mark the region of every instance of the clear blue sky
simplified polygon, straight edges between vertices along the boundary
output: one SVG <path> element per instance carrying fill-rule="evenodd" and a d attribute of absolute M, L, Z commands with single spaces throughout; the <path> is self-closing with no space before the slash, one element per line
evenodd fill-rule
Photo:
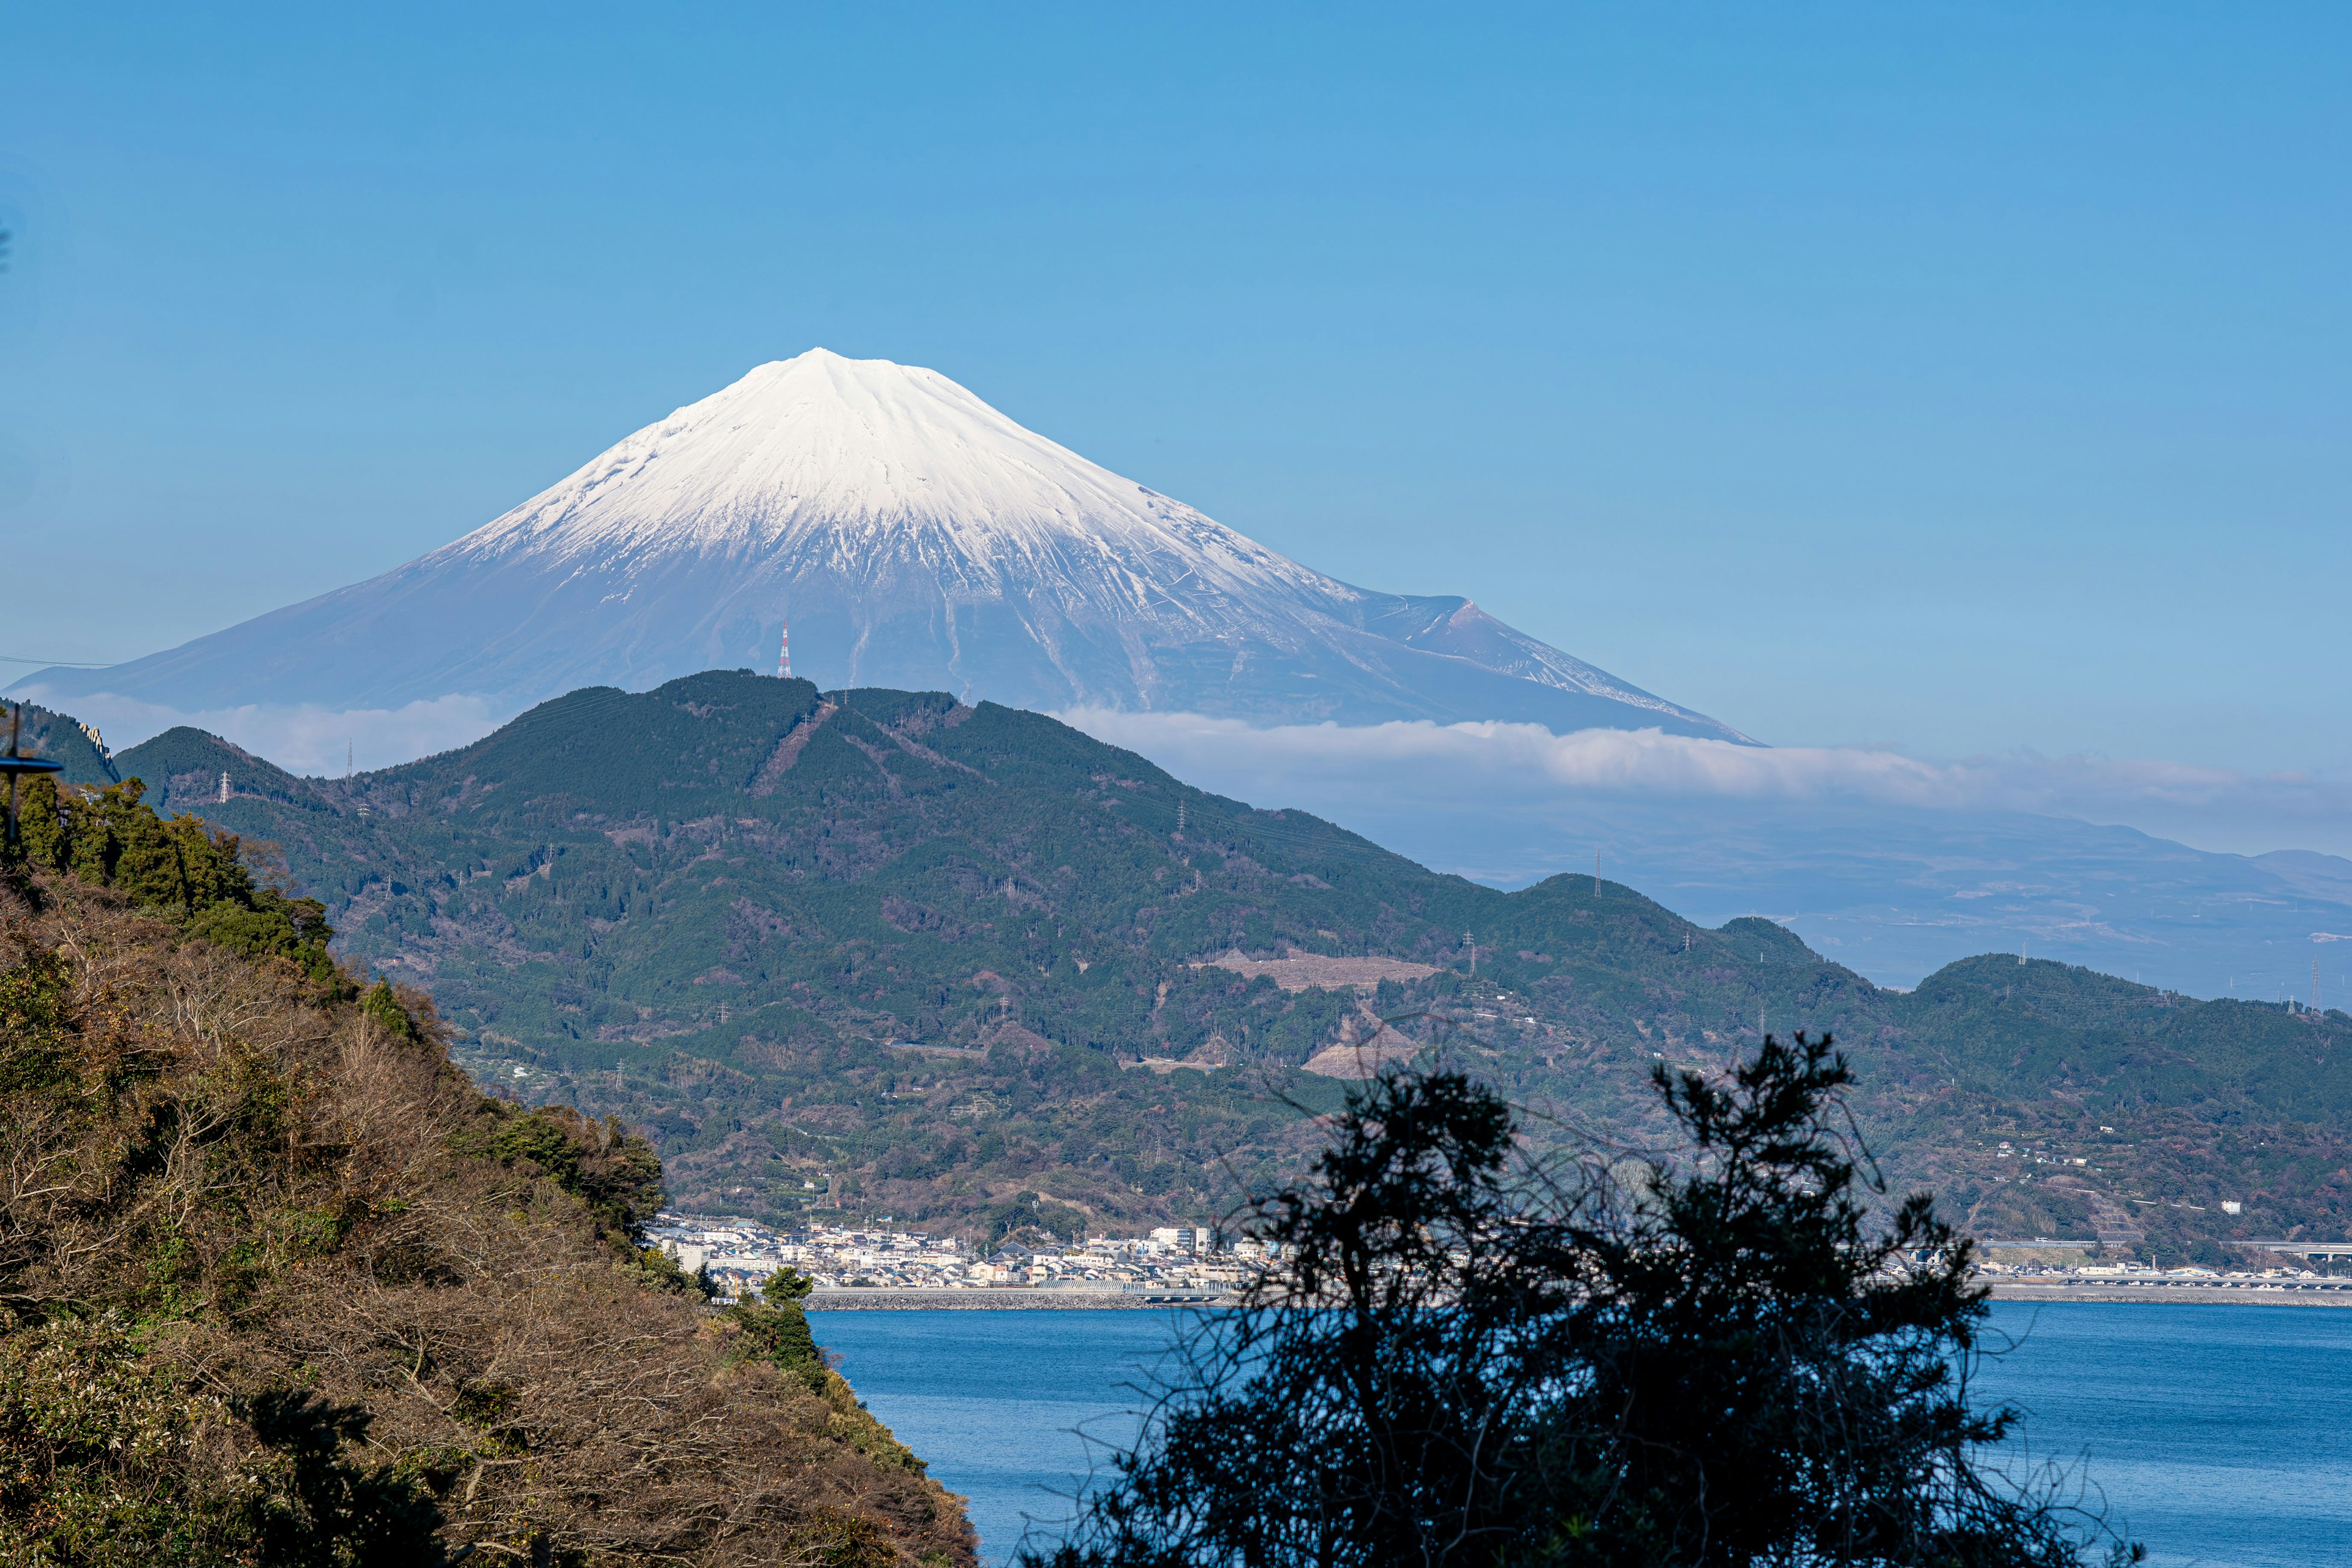
<path fill-rule="evenodd" d="M 1928 758 L 2022 746 L 2289 769 L 2351 767 L 2352 296 L 2347 286 L 2352 13 L 2339 6 L 1918 5 L 1763 6 L 832 8 L 848 21 L 773 6 L 100 6 L 0 8 L 0 222 L 17 235 L 0 291 L 0 525 L 10 581 L 1 653 L 102 660 L 133 656 L 383 569 L 470 529 L 672 407 L 811 344 L 935 365 L 1028 425 L 1328 572 L 1382 589 L 1467 593 L 1507 619 L 1640 683 L 1780 743 L 1887 742 Z"/>

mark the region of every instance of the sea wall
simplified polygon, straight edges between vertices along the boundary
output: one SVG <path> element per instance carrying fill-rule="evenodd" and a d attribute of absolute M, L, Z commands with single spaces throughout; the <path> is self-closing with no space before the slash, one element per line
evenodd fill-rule
<path fill-rule="evenodd" d="M 2104 1279 L 2070 1278 L 2046 1280 L 2002 1279 L 1993 1282 L 1992 1294 L 1997 1300 L 2149 1302 L 2181 1304 L 2234 1303 L 2352 1307 L 2352 1279 L 2291 1280 L 2269 1279 Z"/>
<path fill-rule="evenodd" d="M 1139 1310 L 1214 1305 L 1225 1299 L 1218 1292 L 1181 1290 L 1108 1290 L 1015 1289 L 924 1289 L 860 1287 L 818 1288 L 804 1301 L 809 1310 Z"/>

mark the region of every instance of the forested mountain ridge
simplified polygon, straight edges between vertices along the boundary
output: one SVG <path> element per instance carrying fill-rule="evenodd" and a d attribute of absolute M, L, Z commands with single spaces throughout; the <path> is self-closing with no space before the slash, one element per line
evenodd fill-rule
<path fill-rule="evenodd" d="M 66 784 L 99 785 L 119 782 L 110 756 L 94 732 L 68 716 L 31 702 L 11 703 L 5 713 L 0 713 L 0 748 L 8 744 L 8 731 L 13 727 L 21 754 L 59 763 L 63 772 L 57 776 Z"/>
<path fill-rule="evenodd" d="M 594 688 L 541 706 L 470 748 L 349 780 L 298 780 L 194 731 L 173 731 L 115 760 L 181 808 L 277 845 L 295 882 L 327 903 L 347 954 L 433 992 L 475 1071 L 645 1121 L 660 1142 L 683 1200 L 755 1212 L 789 1207 L 832 1174 L 861 1207 L 908 1216 L 1055 1215 L 1059 1224 L 1216 1212 L 1234 1187 L 1293 1159 L 1334 1086 L 1301 1067 L 1412 1013 L 1378 1043 L 1444 1041 L 1524 1099 L 1639 1139 L 1651 1112 L 1640 1079 L 1654 1060 L 1716 1062 L 1763 1029 L 1832 1029 L 1856 1055 L 1865 1121 L 1896 1176 L 1943 1185 L 1983 1232 L 2192 1239 L 2343 1226 L 2352 1019 L 2246 1003 L 2189 1001 L 2063 966 L 1993 956 L 1950 966 L 1909 994 L 1877 988 L 1761 920 L 1701 929 L 1622 885 L 1573 875 L 1510 894 L 1426 870 L 1325 822 L 1214 797 L 1042 716 L 933 694 L 835 692 L 740 672 L 709 672 L 636 695 Z M 1378 990 L 1360 995 L 1316 958 L 1381 958 Z"/>

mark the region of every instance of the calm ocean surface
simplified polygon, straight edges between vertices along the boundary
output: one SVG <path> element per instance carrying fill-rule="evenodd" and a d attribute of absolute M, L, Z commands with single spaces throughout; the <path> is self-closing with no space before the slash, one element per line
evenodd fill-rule
<path fill-rule="evenodd" d="M 2164 1568 L 2298 1568 L 2352 1563 L 2352 1310 L 2284 1307 L 1997 1303 L 1994 1324 L 2021 1343 L 1983 1371 L 1981 1392 L 2023 1408 L 2032 1458 L 2086 1461 L 2111 1512 Z M 815 1331 L 874 1413 L 929 1463 L 932 1476 L 969 1498 L 987 1563 L 1004 1562 L 1029 1521 L 1059 1521 L 1091 1460 L 1084 1433 L 1111 1443 L 1131 1435 L 1136 1398 L 1124 1385 L 1149 1378 L 1174 1322 L 1158 1312 L 952 1311 L 814 1314 Z"/>

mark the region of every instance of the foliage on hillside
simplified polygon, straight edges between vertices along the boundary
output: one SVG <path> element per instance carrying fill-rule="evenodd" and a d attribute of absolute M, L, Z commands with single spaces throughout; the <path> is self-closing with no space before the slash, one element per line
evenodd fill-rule
<path fill-rule="evenodd" d="M 1634 1143 L 1664 1131 L 1643 1084 L 1653 1062 L 1719 1063 L 1770 1028 L 1822 1028 L 1871 1045 L 1857 1103 L 1899 1172 L 1944 1189 L 1982 1235 L 2107 1235 L 2170 1255 L 2227 1237 L 2342 1231 L 2352 1215 L 2352 1019 L 2240 1002 L 2196 1003 L 2053 964 L 1973 959 L 1903 994 L 1876 988 L 1765 920 L 1700 929 L 1624 886 L 1575 875 L 1508 894 L 1425 870 L 1317 818 L 1222 800 L 1042 716 L 930 694 L 817 691 L 807 683 L 713 671 L 638 695 L 592 689 L 541 706 L 472 747 L 349 781 L 296 780 L 194 731 L 173 731 L 117 759 L 175 804 L 280 847 L 296 883 L 327 902 L 346 953 L 427 988 L 460 1034 L 459 1058 L 484 1075 L 648 1127 L 681 1201 L 704 1209 L 783 1214 L 837 1175 L 858 1209 L 989 1228 L 1034 1192 L 1028 1229 L 1216 1215 L 1243 1189 L 1294 1167 L 1339 1086 L 1298 1069 L 1318 1052 L 1370 1036 L 1450 1046 L 1514 1096 Z M 1410 963 L 1370 994 L 1216 966 L 1232 949 L 1250 956 L 1377 955 Z"/>
<path fill-rule="evenodd" d="M 255 880 L 237 836 L 211 827 L 189 813 L 164 819 L 143 802 L 144 784 L 137 778 L 97 788 L 58 785 L 43 776 L 33 780 L 24 792 L 19 833 L 24 858 L 34 867 L 73 876 L 93 886 L 113 888 L 196 936 L 251 957 L 287 957 L 319 984 L 332 987 L 340 980 L 327 946 L 334 934 L 320 900 L 292 897 Z"/>
<path fill-rule="evenodd" d="M 32 703 L 9 703 L 5 712 L 0 712 L 0 748 L 7 744 L 7 728 L 16 726 L 21 754 L 56 762 L 63 768 L 57 780 L 67 784 L 101 786 L 120 781 L 110 756 L 95 737 L 70 716 Z"/>
<path fill-rule="evenodd" d="M 956 1502 L 865 1434 L 844 1436 L 837 1404 L 778 1368 L 742 1355 L 672 1264 L 634 1246 L 633 1226 L 660 1196 L 660 1167 L 643 1140 L 562 1108 L 527 1110 L 481 1094 L 447 1060 L 442 1028 L 423 998 L 317 982 L 292 954 L 251 958 L 207 937 L 184 900 L 148 911 L 68 875 L 16 872 L 0 886 L 0 1560 L 61 1564 L 420 1564 L 449 1562 L 970 1563 L 970 1538 Z"/>
<path fill-rule="evenodd" d="M 726 1311 L 732 1356 L 772 1365 L 797 1379 L 827 1405 L 829 1430 L 840 1440 L 878 1464 L 918 1475 L 925 1473 L 925 1464 L 864 1408 L 845 1379 L 829 1366 L 808 1322 L 803 1306 L 814 1280 L 788 1268 L 769 1278 L 757 1299 L 740 1301 Z"/>

